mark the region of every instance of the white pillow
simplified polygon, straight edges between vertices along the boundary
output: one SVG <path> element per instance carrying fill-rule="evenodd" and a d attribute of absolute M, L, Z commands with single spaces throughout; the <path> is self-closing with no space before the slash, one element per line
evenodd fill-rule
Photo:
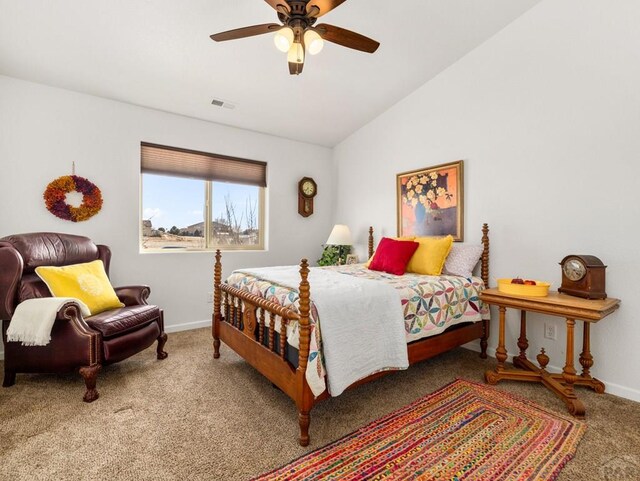
<path fill-rule="evenodd" d="M 443 274 L 448 275 L 455 275 L 470 278 L 473 270 L 480 259 L 484 249 L 482 245 L 453 243 L 451 250 L 446 259 L 443 271 Z"/>

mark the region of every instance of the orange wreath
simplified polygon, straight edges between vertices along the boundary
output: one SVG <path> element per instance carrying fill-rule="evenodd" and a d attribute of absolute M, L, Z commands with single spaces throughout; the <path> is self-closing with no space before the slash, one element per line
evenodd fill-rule
<path fill-rule="evenodd" d="M 49 183 L 43 195 L 48 210 L 54 215 L 62 219 L 74 222 L 86 221 L 100 211 L 102 206 L 103 201 L 100 189 L 94 184 L 85 178 L 74 175 L 60 177 Z M 79 207 L 75 207 L 66 203 L 66 194 L 76 191 L 83 195 L 83 202 Z"/>

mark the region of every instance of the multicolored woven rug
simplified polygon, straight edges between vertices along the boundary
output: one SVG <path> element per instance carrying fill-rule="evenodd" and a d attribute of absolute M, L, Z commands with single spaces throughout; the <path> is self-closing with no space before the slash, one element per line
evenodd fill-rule
<path fill-rule="evenodd" d="M 314 451 L 281 468 L 260 476 L 256 480 L 375 480 L 471 480 L 475 481 L 522 480 L 554 480 L 562 468 L 573 456 L 585 430 L 585 424 L 569 416 L 558 414 L 492 387 L 464 380 L 456 381 L 324 447 Z"/>

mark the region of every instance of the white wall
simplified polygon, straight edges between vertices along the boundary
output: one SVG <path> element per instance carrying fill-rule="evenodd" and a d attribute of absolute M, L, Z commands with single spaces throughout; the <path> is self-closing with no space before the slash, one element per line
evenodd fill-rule
<path fill-rule="evenodd" d="M 223 254 L 224 275 L 237 267 L 297 264 L 303 256 L 315 261 L 321 253 L 321 246 L 331 231 L 334 195 L 330 165 L 333 152 L 329 149 L 161 112 L 0 76 L 0 236 L 31 231 L 57 231 L 89 236 L 97 243 L 109 245 L 113 251 L 111 277 L 115 285 L 143 283 L 152 287 L 150 302 L 160 305 L 165 311 L 165 323 L 170 330 L 188 323 L 210 320 L 213 305 L 207 303 L 207 293 L 212 291 L 213 253 L 180 253 L 140 254 L 138 242 L 140 202 L 140 142 L 144 141 L 259 160 L 268 162 L 268 252 L 231 252 Z M 71 161 L 76 161 L 77 174 L 88 178 L 102 190 L 104 201 L 103 210 L 90 220 L 76 224 L 56 218 L 45 209 L 42 194 L 48 183 L 59 176 L 71 174 Z M 297 212 L 297 183 L 304 175 L 314 177 L 319 186 L 314 215 L 304 220 Z"/>
<path fill-rule="evenodd" d="M 596 325 L 592 331 L 595 375 L 607 383 L 610 392 L 640 400 L 640 326 L 635 306 L 640 268 L 637 245 L 640 234 L 640 160 L 640 36 L 636 27 L 640 21 L 640 3 L 633 0 L 606 2 L 595 0 L 545 0 L 464 58 L 336 147 L 334 157 L 339 177 L 336 206 L 336 222 L 348 223 L 359 234 L 360 254 L 364 255 L 366 225 L 372 224 L 384 235 L 396 234 L 395 174 L 459 159 L 465 159 L 465 240 L 479 242 L 481 222 L 491 224 L 491 277 L 524 276 L 560 283 L 559 261 L 569 253 L 592 253 L 607 263 L 607 290 L 610 296 L 622 298 L 621 310 Z M 543 346 L 550 352 L 552 366 L 564 366 L 564 323 L 531 315 L 529 325 L 532 356 Z M 515 353 L 518 323 L 512 311 L 508 328 L 509 352 Z M 559 335 L 557 342 L 543 339 L 543 322 L 555 322 Z M 494 320 L 490 348 L 496 347 L 496 324 Z"/>

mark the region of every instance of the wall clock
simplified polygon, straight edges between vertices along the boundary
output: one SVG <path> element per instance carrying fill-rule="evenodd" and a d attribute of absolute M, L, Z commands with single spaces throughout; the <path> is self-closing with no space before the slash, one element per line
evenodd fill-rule
<path fill-rule="evenodd" d="M 560 288 L 558 288 L 558 292 L 587 299 L 604 299 L 608 296 L 605 291 L 605 270 L 607 266 L 597 257 L 590 255 L 567 255 L 560 263 L 562 270 L 562 283 Z"/>
<path fill-rule="evenodd" d="M 304 177 L 299 181 L 298 188 L 298 213 L 304 217 L 308 217 L 313 214 L 314 202 L 314 198 L 317 194 L 317 184 L 311 177 Z"/>

